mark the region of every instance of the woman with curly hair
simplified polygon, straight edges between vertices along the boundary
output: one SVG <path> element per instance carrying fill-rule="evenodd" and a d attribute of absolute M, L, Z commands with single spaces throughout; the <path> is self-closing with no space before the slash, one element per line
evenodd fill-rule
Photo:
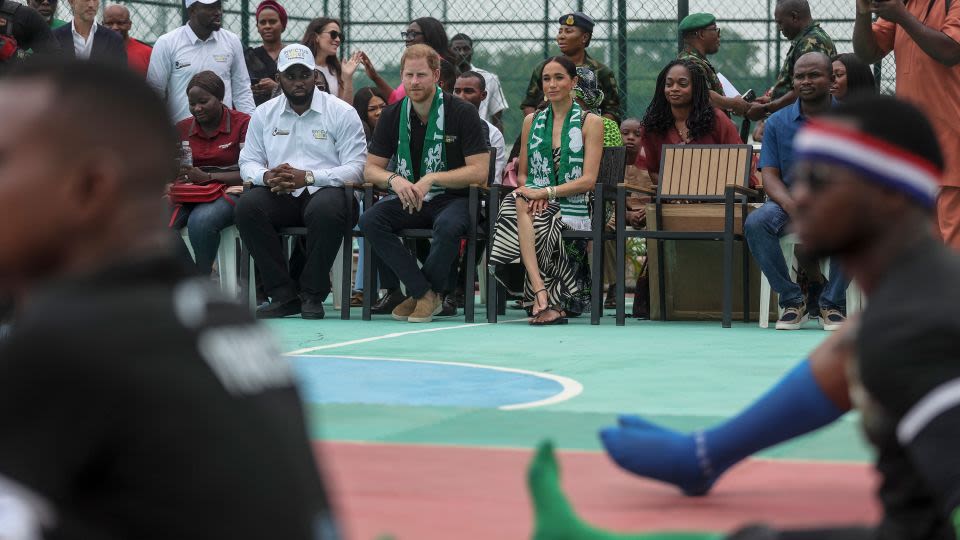
<path fill-rule="evenodd" d="M 654 184 L 658 183 L 662 146 L 666 144 L 742 144 L 735 126 L 723 111 L 712 106 L 706 80 L 701 70 L 693 63 L 683 60 L 673 60 L 659 74 L 654 95 L 643 120 L 643 145 L 647 159 L 647 169 Z"/>

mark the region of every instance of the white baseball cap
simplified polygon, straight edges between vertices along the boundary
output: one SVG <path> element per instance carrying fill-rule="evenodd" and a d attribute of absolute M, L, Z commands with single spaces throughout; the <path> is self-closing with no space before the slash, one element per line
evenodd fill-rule
<path fill-rule="evenodd" d="M 283 48 L 280 52 L 277 60 L 278 72 L 284 72 L 293 65 L 301 65 L 306 67 L 311 70 L 315 70 L 316 66 L 314 56 L 308 47 L 301 44 L 292 44 Z"/>
<path fill-rule="evenodd" d="M 185 0 L 185 8 L 189 8 L 193 4 L 198 2 L 204 4 L 212 4 L 222 0 Z"/>

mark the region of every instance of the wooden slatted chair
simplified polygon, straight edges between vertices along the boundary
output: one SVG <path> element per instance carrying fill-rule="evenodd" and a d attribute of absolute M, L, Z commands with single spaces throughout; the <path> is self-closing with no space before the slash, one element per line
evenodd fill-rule
<path fill-rule="evenodd" d="M 617 305 L 617 325 L 625 325 L 625 278 L 624 273 L 626 238 L 637 237 L 657 240 L 661 320 L 666 320 L 666 294 L 663 244 L 665 240 L 715 240 L 724 242 L 723 256 L 722 327 L 731 327 L 733 264 L 734 241 L 743 242 L 743 297 L 744 320 L 749 319 L 749 255 L 742 228 L 748 211 L 748 202 L 751 198 L 759 199 L 761 193 L 749 187 L 752 159 L 752 147 L 748 145 L 663 145 L 659 181 L 656 192 L 639 189 L 621 183 L 617 187 L 616 223 Z M 628 191 L 646 194 L 654 197 L 655 215 L 647 217 L 647 230 L 627 229 L 625 221 L 625 200 Z"/>

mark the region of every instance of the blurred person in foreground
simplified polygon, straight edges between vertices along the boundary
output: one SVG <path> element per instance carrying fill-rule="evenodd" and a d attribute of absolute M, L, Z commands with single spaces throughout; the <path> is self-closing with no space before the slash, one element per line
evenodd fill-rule
<path fill-rule="evenodd" d="M 33 61 L 0 80 L 0 156 L 0 203 L 7 225 L 0 234 L 0 285 L 22 299 L 13 332 L 0 346 L 0 534 L 6 540 L 46 538 L 229 539 L 309 539 L 338 537 L 304 424 L 304 416 L 290 369 L 266 328 L 256 325 L 247 310 L 218 295 L 207 279 L 194 278 L 175 261 L 173 239 L 164 224 L 163 186 L 176 172 L 177 137 L 163 104 L 141 77 L 126 69 L 93 64 Z M 39 183 L 45 184 L 43 197 L 34 196 Z"/>
<path fill-rule="evenodd" d="M 863 432 L 876 454 L 875 468 L 881 478 L 877 494 L 884 513 L 876 525 L 780 531 L 761 525 L 746 527 L 726 538 L 741 540 L 847 540 L 890 539 L 911 540 L 956 538 L 960 525 L 960 440 L 956 435 L 960 427 L 960 319 L 950 316 L 960 298 L 955 282 L 960 270 L 960 257 L 936 239 L 930 225 L 945 161 L 930 123 L 917 108 L 887 96 L 856 99 L 810 121 L 797 135 L 793 193 L 797 206 L 795 226 L 805 248 L 815 257 L 837 257 L 872 299 L 856 325 L 848 325 L 815 351 L 810 360 L 843 337 L 847 350 L 829 355 L 833 380 L 823 392 L 841 391 L 841 400 L 831 399 L 835 410 L 853 403 L 860 413 Z M 724 469 L 731 445 L 753 443 L 756 450 L 773 442 L 768 429 L 755 429 L 764 422 L 775 433 L 782 434 L 777 422 L 797 422 L 779 406 L 771 408 L 771 399 L 806 400 L 810 397 L 795 392 L 796 379 L 772 390 L 746 412 L 723 425 L 693 434 L 686 450 L 660 443 L 636 447 L 637 454 L 652 463 L 659 462 L 663 472 L 691 468 L 703 483 Z M 622 535 L 597 530 L 581 521 L 560 489 L 557 464 L 549 443 L 541 447 L 527 476 L 536 512 L 535 540 L 714 539 L 722 537 L 713 533 L 661 533 Z M 621 431 L 644 432 L 650 424 L 636 416 L 620 417 Z"/>

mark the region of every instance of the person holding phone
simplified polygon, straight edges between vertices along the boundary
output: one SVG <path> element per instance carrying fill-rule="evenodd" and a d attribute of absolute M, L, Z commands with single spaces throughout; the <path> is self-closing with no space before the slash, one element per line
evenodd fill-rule
<path fill-rule="evenodd" d="M 288 19 L 285 9 L 275 0 L 264 0 L 257 6 L 256 13 L 257 30 L 263 43 L 260 47 L 246 49 L 245 56 L 255 102 L 257 106 L 271 99 L 279 84 L 274 78 L 278 70 L 276 62 L 278 55 L 283 48 L 282 35 L 286 28 Z"/>
<path fill-rule="evenodd" d="M 930 118 L 944 151 L 946 166 L 937 205 L 937 214 L 941 235 L 946 243 L 955 249 L 960 249 L 960 126 L 957 121 L 960 116 L 960 0 L 857 0 L 857 13 L 853 35 L 854 49 L 858 57 L 866 63 L 876 63 L 892 51 L 896 58 L 896 95 L 920 108 Z M 873 23 L 873 15 L 879 18 Z"/>
<path fill-rule="evenodd" d="M 681 60 L 687 60 L 693 63 L 702 70 L 709 88 L 711 105 L 722 110 L 731 112 L 743 117 L 750 108 L 749 100 L 742 97 L 726 97 L 724 90 L 716 69 L 707 59 L 707 55 L 717 54 L 720 47 L 720 35 L 721 31 L 717 24 L 715 15 L 708 13 L 693 13 L 684 18 L 679 24 L 679 28 L 684 44 L 684 48 L 677 57 Z"/>
<path fill-rule="evenodd" d="M 223 103 L 225 85 L 218 75 L 211 71 L 201 71 L 188 82 L 187 94 L 190 107 L 191 117 L 178 122 L 176 126 L 182 140 L 189 143 L 192 155 L 192 166 L 182 165 L 176 182 L 203 184 L 214 182 L 228 185 L 223 196 L 211 202 L 177 205 L 169 225 L 176 230 L 186 226 L 197 270 L 201 274 L 210 274 L 219 246 L 221 231 L 234 224 L 234 207 L 243 189 L 238 164 L 240 151 L 246 138 L 247 129 L 250 118 L 248 114 L 226 107 Z"/>

